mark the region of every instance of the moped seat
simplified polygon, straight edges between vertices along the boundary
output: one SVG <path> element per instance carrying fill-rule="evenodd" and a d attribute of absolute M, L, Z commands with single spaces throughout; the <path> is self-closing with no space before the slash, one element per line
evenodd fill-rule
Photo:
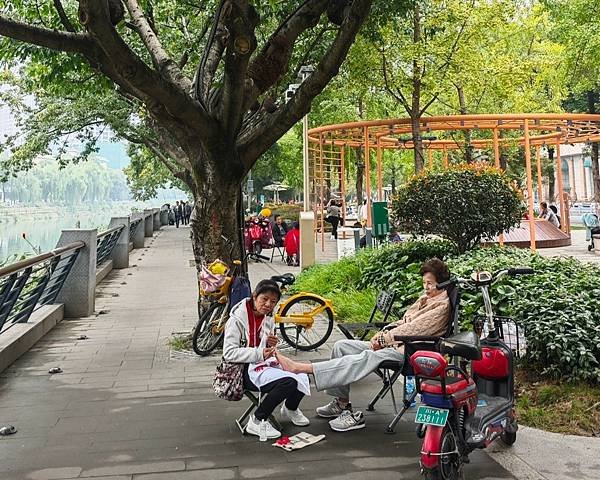
<path fill-rule="evenodd" d="M 451 395 L 457 392 L 461 391 L 474 384 L 473 380 L 470 377 L 468 380 L 461 377 L 445 377 L 446 387 L 446 394 Z M 425 393 L 436 394 L 440 395 L 443 393 L 441 381 L 439 380 L 425 380 L 421 382 L 421 391 Z"/>
<path fill-rule="evenodd" d="M 482 352 L 478 336 L 474 331 L 467 331 L 456 334 L 442 341 L 440 347 L 440 353 L 455 356 L 459 356 L 468 360 L 478 360 L 482 358 Z"/>

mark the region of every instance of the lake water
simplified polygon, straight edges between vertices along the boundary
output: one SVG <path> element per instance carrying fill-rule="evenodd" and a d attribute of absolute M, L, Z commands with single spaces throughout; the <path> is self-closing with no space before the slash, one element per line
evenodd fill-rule
<path fill-rule="evenodd" d="M 106 229 L 112 216 L 126 216 L 131 213 L 131 204 L 115 204 L 100 210 L 87 211 L 70 209 L 61 210 L 53 214 L 48 214 L 36 219 L 29 218 L 17 219 L 17 221 L 9 220 L 8 224 L 5 217 L 0 224 L 0 265 L 10 257 L 23 254 L 35 255 L 34 248 L 40 248 L 44 252 L 54 249 L 63 229 L 82 228 L 97 228 L 101 231 Z M 29 245 L 23 238 L 24 233 L 27 239 L 33 246 Z"/>

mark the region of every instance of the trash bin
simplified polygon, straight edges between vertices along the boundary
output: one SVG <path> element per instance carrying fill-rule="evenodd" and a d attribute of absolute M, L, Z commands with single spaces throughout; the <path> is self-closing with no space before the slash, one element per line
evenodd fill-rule
<path fill-rule="evenodd" d="M 373 202 L 372 205 L 372 234 L 379 239 L 386 237 L 389 233 L 390 229 L 387 202 Z"/>

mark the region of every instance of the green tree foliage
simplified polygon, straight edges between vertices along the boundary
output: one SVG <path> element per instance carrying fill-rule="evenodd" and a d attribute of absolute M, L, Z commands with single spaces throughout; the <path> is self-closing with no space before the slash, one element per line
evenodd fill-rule
<path fill-rule="evenodd" d="M 392 211 L 394 220 L 400 230 L 419 235 L 436 234 L 454 243 L 461 253 L 478 245 L 482 239 L 493 237 L 519 224 L 524 211 L 524 206 L 519 195 L 510 184 L 509 180 L 498 170 L 477 164 L 456 167 L 443 171 L 428 171 L 414 177 L 400 188 L 392 203 Z"/>
<path fill-rule="evenodd" d="M 7 195 L 7 199 L 26 205 L 44 204 L 59 205 L 66 205 L 95 204 L 116 201 L 129 200 L 129 190 L 123 172 L 109 168 L 105 162 L 93 155 L 87 162 L 62 166 L 50 157 L 41 157 L 28 171 L 15 174 L 4 181 L 4 190 Z"/>

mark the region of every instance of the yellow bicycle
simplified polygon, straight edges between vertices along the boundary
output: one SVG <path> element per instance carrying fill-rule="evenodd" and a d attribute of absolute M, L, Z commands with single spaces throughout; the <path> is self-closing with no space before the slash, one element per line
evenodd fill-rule
<path fill-rule="evenodd" d="M 274 315 L 274 320 L 284 341 L 294 348 L 305 351 L 315 349 L 324 344 L 332 333 L 334 321 L 334 311 L 332 301 L 310 292 L 302 292 L 286 298 L 277 305 Z M 209 354 L 218 346 L 222 344 L 225 326 L 228 319 L 231 307 L 229 294 L 233 277 L 241 262 L 234 261 L 235 268 L 233 273 L 219 289 L 210 295 L 216 298 L 202 314 L 194 330 L 192 338 L 192 345 L 195 352 L 199 355 L 205 356 Z M 270 278 L 279 284 L 283 291 L 294 282 L 295 278 L 291 273 L 279 276 L 274 276 Z"/>

